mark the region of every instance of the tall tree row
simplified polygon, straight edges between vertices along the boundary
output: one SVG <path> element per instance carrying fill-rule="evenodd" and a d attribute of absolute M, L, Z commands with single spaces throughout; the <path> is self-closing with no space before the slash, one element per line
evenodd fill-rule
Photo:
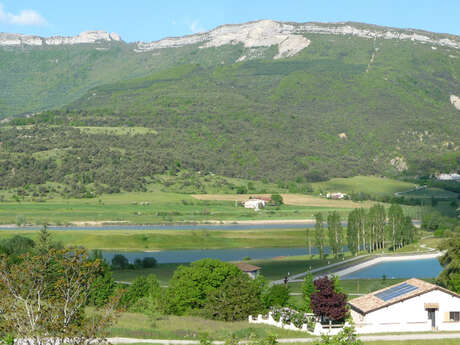
<path fill-rule="evenodd" d="M 363 250 L 371 253 L 386 248 L 386 241 L 390 242 L 390 246 L 393 251 L 406 245 L 414 241 L 416 232 L 410 217 L 405 215 L 400 205 L 395 204 L 390 207 L 387 214 L 383 205 L 378 204 L 373 206 L 367 211 L 362 208 L 356 209 L 349 213 L 347 231 L 347 244 L 349 249 L 354 255 Z M 387 217 L 388 215 L 388 225 L 387 222 Z"/>

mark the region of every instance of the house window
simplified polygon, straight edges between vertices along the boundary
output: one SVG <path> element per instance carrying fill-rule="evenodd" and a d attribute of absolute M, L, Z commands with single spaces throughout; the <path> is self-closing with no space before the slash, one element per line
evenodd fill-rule
<path fill-rule="evenodd" d="M 460 312 L 450 312 L 449 315 L 449 321 L 456 322 L 460 322 Z"/>

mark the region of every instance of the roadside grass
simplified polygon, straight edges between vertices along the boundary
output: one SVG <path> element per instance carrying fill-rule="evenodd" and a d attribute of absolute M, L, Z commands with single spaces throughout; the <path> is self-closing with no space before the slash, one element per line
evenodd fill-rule
<path fill-rule="evenodd" d="M 458 345 L 460 341 L 460 338 L 456 339 L 443 339 L 421 340 L 401 340 L 379 341 L 364 341 L 362 345 Z M 121 345 L 153 345 L 156 343 L 131 343 L 129 344 L 118 344 Z M 298 345 L 313 344 L 313 342 L 289 342 L 293 345 Z"/>
<path fill-rule="evenodd" d="M 317 182 L 312 184 L 315 192 L 319 192 L 321 190 L 324 192 L 340 192 L 349 194 L 362 192 L 365 193 L 380 196 L 386 195 L 390 196 L 397 192 L 400 192 L 415 188 L 415 184 L 392 179 L 373 176 L 356 176 L 349 178 L 334 178 L 328 181 L 322 182 Z"/>
<path fill-rule="evenodd" d="M 380 341 L 376 341 L 364 342 L 364 345 L 403 345 L 401 344 L 408 345 L 458 345 L 460 342 L 460 338 L 458 339 L 442 339 L 420 340 L 404 340 Z"/>
<path fill-rule="evenodd" d="M 250 324 L 246 321 L 229 322 L 209 320 L 196 316 L 161 316 L 156 320 L 151 317 L 138 313 L 122 313 L 113 327 L 109 329 L 109 337 L 125 337 L 147 339 L 185 339 L 198 340 L 207 334 L 211 340 L 224 340 L 233 335 L 241 339 L 246 339 L 253 335 L 261 336 L 272 335 L 284 338 L 300 338 L 311 337 L 307 334 L 302 332 L 289 331 L 279 328 L 271 326 L 258 324 Z"/>

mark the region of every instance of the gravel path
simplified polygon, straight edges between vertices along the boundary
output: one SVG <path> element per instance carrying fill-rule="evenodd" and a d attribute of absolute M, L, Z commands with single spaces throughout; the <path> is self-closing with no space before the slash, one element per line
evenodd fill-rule
<path fill-rule="evenodd" d="M 460 344 L 460 333 L 417 333 L 415 334 L 382 335 L 365 335 L 359 336 L 359 339 L 363 341 L 395 341 L 418 340 L 454 339 L 459 339 Z M 198 345 L 200 342 L 196 340 L 176 340 L 154 339 L 145 339 L 123 338 L 116 337 L 118 338 L 109 338 L 108 341 L 112 344 L 126 344 L 145 343 L 150 344 L 173 345 Z M 278 339 L 278 343 L 309 343 L 319 339 L 316 337 L 311 337 L 309 338 L 282 338 Z M 221 345 L 225 343 L 224 341 L 214 341 L 213 345 Z"/>

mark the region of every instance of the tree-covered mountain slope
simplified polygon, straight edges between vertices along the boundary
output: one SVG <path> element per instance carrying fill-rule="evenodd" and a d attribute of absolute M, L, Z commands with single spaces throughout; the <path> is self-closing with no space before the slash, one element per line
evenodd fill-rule
<path fill-rule="evenodd" d="M 112 50 L 118 44 L 118 49 L 133 57 L 129 64 L 140 77 L 94 87 L 85 93 L 83 86 L 78 90 L 83 95 L 62 108 L 44 112 L 29 118 L 18 118 L 7 125 L 39 124 L 35 127 L 15 129 L 0 128 L 3 144 L 1 153 L 5 163 L 1 174 L 12 181 L 11 170 L 20 171 L 17 157 L 46 158 L 46 175 L 37 180 L 63 180 L 85 175 L 80 180 L 114 183 L 107 175 L 116 172 L 119 179 L 136 177 L 138 186 L 143 177 L 174 170 L 178 167 L 228 176 L 279 181 L 300 179 L 310 181 L 362 174 L 399 174 L 407 170 L 414 173 L 458 170 L 460 157 L 460 112 L 451 96 L 460 96 L 460 51 L 456 46 L 456 37 L 442 37 L 430 34 L 430 41 L 421 39 L 422 33 L 415 32 L 416 37 L 390 37 L 368 33 L 384 29 L 355 24 L 356 32 L 281 31 L 275 34 L 286 35 L 273 41 L 269 31 L 242 35 L 235 29 L 203 37 L 161 41 L 147 45 L 115 43 L 106 52 L 114 62 Z M 148 127 L 155 131 L 124 135 L 109 132 L 85 132 L 76 127 Z M 122 79 L 130 71 L 113 63 L 112 78 Z M 307 41 L 299 41 L 291 35 L 302 35 Z M 295 42 L 282 49 L 282 41 Z M 154 64 L 152 58 L 159 58 L 163 64 Z M 78 46 L 60 48 L 78 51 Z M 27 169 L 35 170 L 30 163 Z"/>
<path fill-rule="evenodd" d="M 416 44 L 426 44 L 434 49 L 443 48 L 443 52 L 457 58 L 460 47 L 460 37 L 452 35 L 431 33 L 419 30 L 398 29 L 358 23 L 286 23 L 266 20 L 235 25 L 224 25 L 207 32 L 182 37 L 168 38 L 155 42 L 144 42 L 128 43 L 123 41 L 118 34 L 99 31 L 85 32 L 75 37 L 63 37 L 57 36 L 48 38 L 26 35 L 0 33 L 0 118 L 27 113 L 32 113 L 64 105 L 80 97 L 91 88 L 104 84 L 142 76 L 183 64 L 198 64 L 202 66 L 213 66 L 257 59 L 285 59 L 296 55 L 303 51 L 317 49 L 318 34 L 332 43 L 336 38 L 360 38 L 364 41 L 374 40 L 379 41 L 412 42 Z M 374 47 L 371 47 L 364 62 L 354 62 L 368 64 Z"/>

